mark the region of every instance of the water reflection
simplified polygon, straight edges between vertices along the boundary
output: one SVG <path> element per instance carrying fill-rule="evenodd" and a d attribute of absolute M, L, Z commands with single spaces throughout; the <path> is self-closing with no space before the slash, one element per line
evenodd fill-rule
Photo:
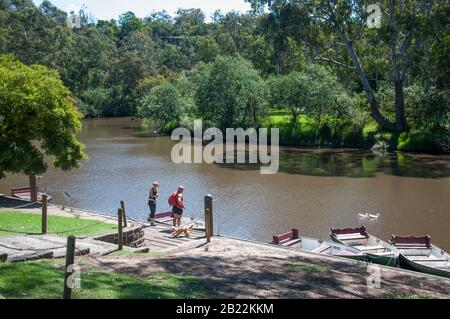
<path fill-rule="evenodd" d="M 450 177 L 450 158 L 447 156 L 434 156 L 402 153 L 400 152 L 390 153 L 384 156 L 376 155 L 368 151 L 354 150 L 305 150 L 285 149 L 280 152 L 280 167 L 279 171 L 284 173 L 314 176 L 328 176 L 360 178 L 373 177 L 380 173 L 397 176 L 408 177 L 431 178 L 441 178 Z M 257 170 L 261 166 L 258 164 L 216 164 L 222 167 L 240 170 Z"/>

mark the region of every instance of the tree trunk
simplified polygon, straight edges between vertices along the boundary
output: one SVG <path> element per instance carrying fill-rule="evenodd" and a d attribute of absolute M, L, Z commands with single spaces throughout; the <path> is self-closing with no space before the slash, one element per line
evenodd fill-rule
<path fill-rule="evenodd" d="M 37 194 L 37 186 L 36 175 L 32 174 L 30 175 L 29 176 L 30 197 L 30 200 L 33 202 L 37 202 L 38 197 Z"/>
<path fill-rule="evenodd" d="M 402 132 L 406 130 L 407 128 L 406 118 L 405 114 L 404 105 L 404 88 L 403 81 L 401 80 L 396 80 L 395 82 L 394 80 L 395 94 L 395 107 L 396 121 L 396 125 L 395 130 L 398 132 Z"/>

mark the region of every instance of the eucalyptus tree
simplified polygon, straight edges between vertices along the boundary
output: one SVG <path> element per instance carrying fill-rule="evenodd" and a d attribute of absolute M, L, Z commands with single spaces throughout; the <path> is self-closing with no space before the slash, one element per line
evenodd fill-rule
<path fill-rule="evenodd" d="M 273 10 L 294 5 L 304 9 L 310 21 L 308 25 L 316 25 L 332 35 L 328 44 L 323 43 L 319 50 L 315 50 L 316 54 L 315 59 L 347 69 L 357 75 L 369 102 L 371 115 L 377 123 L 387 130 L 398 132 L 404 131 L 408 128 L 405 114 L 404 89 L 408 81 L 408 75 L 416 57 L 427 39 L 433 33 L 435 22 L 444 14 L 443 9 L 448 5 L 446 0 L 425 0 L 405 1 L 385 0 L 374 6 L 372 0 L 258 0 L 259 6 L 268 4 Z M 362 42 L 371 49 L 363 51 L 367 55 L 375 55 L 380 54 L 387 58 L 388 64 L 387 77 L 394 89 L 395 108 L 394 112 L 395 116 L 391 119 L 381 113 L 380 108 L 373 85 L 363 64 L 359 49 Z M 346 60 L 338 60 L 340 47 L 346 50 Z"/>

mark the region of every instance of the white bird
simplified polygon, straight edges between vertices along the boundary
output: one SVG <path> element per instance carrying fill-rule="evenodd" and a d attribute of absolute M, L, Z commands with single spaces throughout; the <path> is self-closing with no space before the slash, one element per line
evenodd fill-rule
<path fill-rule="evenodd" d="M 380 215 L 379 213 L 375 214 L 377 215 L 369 214 L 369 218 L 374 219 L 378 219 Z"/>
<path fill-rule="evenodd" d="M 365 219 L 369 218 L 369 214 L 367 213 L 364 214 L 360 213 L 357 215 L 361 218 L 367 218 Z"/>

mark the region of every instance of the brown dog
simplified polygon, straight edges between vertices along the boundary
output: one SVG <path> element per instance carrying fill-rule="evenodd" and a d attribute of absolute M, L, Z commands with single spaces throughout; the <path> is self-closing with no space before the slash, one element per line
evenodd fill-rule
<path fill-rule="evenodd" d="M 192 223 L 191 225 L 180 227 L 172 227 L 171 231 L 172 231 L 171 235 L 174 237 L 176 237 L 182 234 L 185 234 L 186 237 L 190 237 L 189 232 L 193 229 L 194 225 Z"/>

